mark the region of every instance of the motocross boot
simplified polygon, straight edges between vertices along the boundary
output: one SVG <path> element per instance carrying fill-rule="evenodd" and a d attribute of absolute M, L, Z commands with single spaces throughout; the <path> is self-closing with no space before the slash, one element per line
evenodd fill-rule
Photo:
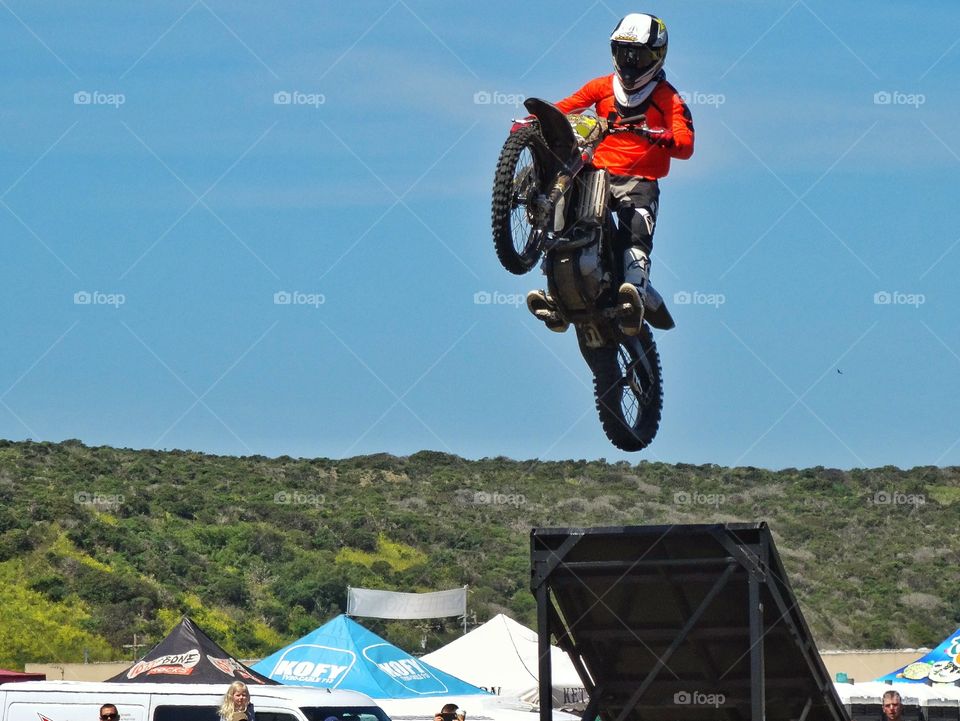
<path fill-rule="evenodd" d="M 544 322 L 547 328 L 555 332 L 562 333 L 568 329 L 569 323 L 559 315 L 556 305 L 550 295 L 545 290 L 531 290 L 526 297 L 527 307 L 536 318 Z"/>
<path fill-rule="evenodd" d="M 618 293 L 618 309 L 620 316 L 619 321 L 622 332 L 626 335 L 633 336 L 638 335 L 642 328 L 650 262 L 648 256 L 641 248 L 631 247 L 624 251 L 624 282 L 620 287 Z"/>

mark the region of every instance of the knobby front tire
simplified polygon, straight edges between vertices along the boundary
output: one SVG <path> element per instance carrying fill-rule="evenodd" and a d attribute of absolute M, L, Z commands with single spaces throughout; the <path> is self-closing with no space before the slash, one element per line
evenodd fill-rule
<path fill-rule="evenodd" d="M 496 170 L 492 196 L 492 226 L 495 249 L 499 260 L 505 269 L 514 274 L 521 275 L 532 269 L 541 255 L 538 241 L 542 231 L 534 227 L 532 202 L 542 192 L 544 159 L 547 149 L 536 125 L 530 124 L 510 134 L 501 151 Z"/>

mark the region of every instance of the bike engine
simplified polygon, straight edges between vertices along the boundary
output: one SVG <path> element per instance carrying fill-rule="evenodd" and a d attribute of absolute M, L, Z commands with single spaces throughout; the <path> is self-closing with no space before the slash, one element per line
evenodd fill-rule
<path fill-rule="evenodd" d="M 568 314 L 588 312 L 595 308 L 597 299 L 609 286 L 612 281 L 611 269 L 604 268 L 602 260 L 602 239 L 609 189 L 609 181 L 605 169 L 586 171 L 576 179 L 577 196 L 570 212 L 574 215 L 568 224 L 562 239 L 546 257 L 544 263 L 544 271 L 547 277 L 551 295 Z"/>

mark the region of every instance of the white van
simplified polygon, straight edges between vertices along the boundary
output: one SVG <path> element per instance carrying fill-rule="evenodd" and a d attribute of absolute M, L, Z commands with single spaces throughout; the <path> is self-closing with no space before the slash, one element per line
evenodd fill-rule
<path fill-rule="evenodd" d="M 0 684 L 0 721 L 99 721 L 99 710 L 102 704 L 114 704 L 118 709 L 121 721 L 219 721 L 218 708 L 227 689 L 228 684 L 115 683 L 96 682 L 33 681 Z M 332 716 L 338 721 L 391 721 L 385 712 L 369 697 L 357 692 L 286 686 L 260 686 L 249 684 L 256 721 L 325 721 Z"/>

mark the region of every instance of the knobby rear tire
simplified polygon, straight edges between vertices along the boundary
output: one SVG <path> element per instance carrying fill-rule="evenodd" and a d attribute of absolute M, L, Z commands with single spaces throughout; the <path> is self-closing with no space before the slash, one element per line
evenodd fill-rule
<path fill-rule="evenodd" d="M 521 128 L 510 135 L 502 148 L 496 169 L 492 195 L 492 225 L 494 244 L 497 256 L 504 268 L 513 274 L 522 275 L 533 268 L 541 255 L 538 240 L 542 231 L 534 226 L 529 204 L 542 191 L 544 160 L 547 150 L 536 124 L 531 124 Z"/>
<path fill-rule="evenodd" d="M 662 409 L 662 383 L 660 359 L 648 325 L 644 324 L 640 335 L 633 339 L 622 340 L 617 346 L 598 351 L 604 356 L 594 368 L 594 385 L 597 411 L 605 434 L 614 446 L 625 451 L 632 452 L 641 450 L 652 442 L 658 431 Z M 645 369 L 636 362 L 640 352 L 644 352 L 654 377 L 648 379 Z"/>

